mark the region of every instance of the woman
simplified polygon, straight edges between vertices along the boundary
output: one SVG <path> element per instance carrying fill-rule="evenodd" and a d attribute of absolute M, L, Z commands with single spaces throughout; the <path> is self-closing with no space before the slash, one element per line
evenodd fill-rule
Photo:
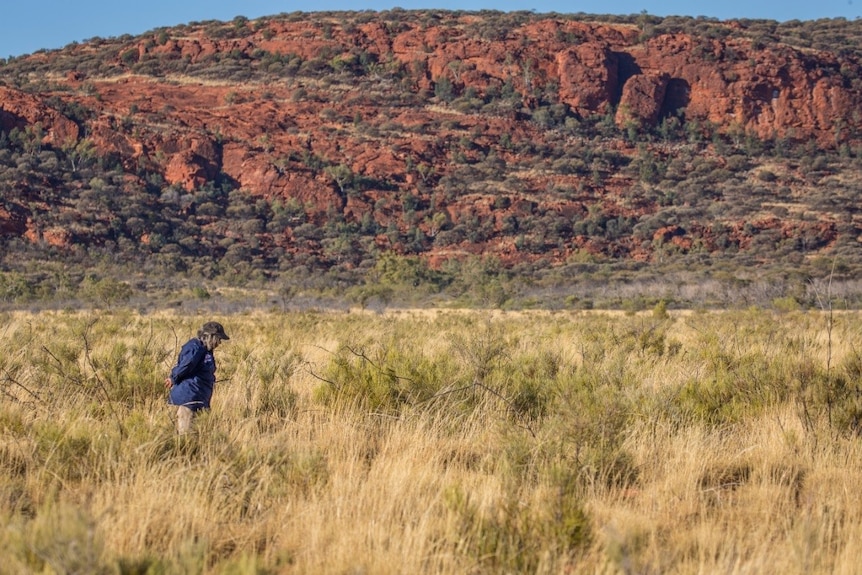
<path fill-rule="evenodd" d="M 170 404 L 178 406 L 177 417 L 177 429 L 180 434 L 190 431 L 194 414 L 201 409 L 209 409 L 215 382 L 216 363 L 213 353 L 222 340 L 230 340 L 219 322 L 207 322 L 200 329 L 196 338 L 192 338 L 181 348 L 176 366 L 171 370 L 170 377 L 166 378 L 165 385 L 170 388 Z"/>

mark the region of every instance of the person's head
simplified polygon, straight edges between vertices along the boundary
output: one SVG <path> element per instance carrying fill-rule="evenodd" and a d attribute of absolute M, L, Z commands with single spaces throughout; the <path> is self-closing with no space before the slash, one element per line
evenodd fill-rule
<path fill-rule="evenodd" d="M 204 324 L 198 333 L 198 337 L 204 344 L 206 348 L 210 351 L 214 350 L 219 345 L 222 340 L 230 340 L 223 327 L 220 323 L 211 321 Z"/>

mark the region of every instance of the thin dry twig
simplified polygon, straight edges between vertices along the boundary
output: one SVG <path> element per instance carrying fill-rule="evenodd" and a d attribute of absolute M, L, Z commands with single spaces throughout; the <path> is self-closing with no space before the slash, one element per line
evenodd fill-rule
<path fill-rule="evenodd" d="M 100 376 L 97 369 L 93 363 L 90 353 L 91 348 L 88 338 L 88 334 L 91 328 L 97 323 L 98 319 L 94 319 L 88 323 L 82 336 L 84 341 L 84 351 L 87 364 L 93 372 L 93 376 L 103 396 L 103 400 L 108 406 L 112 415 L 116 422 L 120 435 L 124 438 L 126 434 L 120 417 L 117 412 L 113 401 L 111 401 L 107 386 Z"/>
<path fill-rule="evenodd" d="M 15 379 L 7 370 L 4 370 L 4 381 L 11 383 L 22 389 L 37 401 L 43 403 L 42 399 L 37 393 L 33 391 L 23 384 Z M 7 394 L 11 397 L 13 395 Z"/>
<path fill-rule="evenodd" d="M 373 367 L 382 373 L 384 369 L 380 367 L 363 352 L 358 352 L 349 346 L 345 346 L 346 349 L 356 356 L 368 362 Z M 400 380 L 415 384 L 413 379 L 399 375 L 390 368 L 385 369 L 386 374 Z"/>

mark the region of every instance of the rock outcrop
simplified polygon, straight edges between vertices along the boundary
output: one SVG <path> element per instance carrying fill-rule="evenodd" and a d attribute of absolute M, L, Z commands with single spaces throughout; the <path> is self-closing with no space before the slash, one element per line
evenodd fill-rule
<path fill-rule="evenodd" d="M 242 36 L 225 39 L 207 37 L 204 31 L 170 39 L 158 46 L 145 36 L 136 43 L 137 60 L 158 58 L 183 59 L 196 66 L 226 55 L 251 60 L 261 54 L 290 55 L 309 63 L 325 53 L 345 67 L 357 65 L 357 52 L 376 66 L 398 61 L 416 88 L 430 90 L 445 77 L 460 93 L 471 87 L 478 94 L 508 84 L 528 101 L 544 86 L 556 85 L 558 98 L 577 115 L 603 114 L 612 109 L 627 108 L 616 118 L 654 124 L 669 114 L 684 114 L 685 118 L 748 131 L 762 138 L 787 137 L 802 140 L 814 138 L 823 146 L 835 145 L 836 118 L 859 126 L 860 120 L 851 118 L 862 102 L 859 85 L 847 83 L 847 70 L 859 68 L 859 62 L 832 54 L 774 44 L 764 47 L 744 37 L 707 38 L 681 33 L 663 34 L 644 40 L 633 25 L 588 23 L 548 18 L 491 34 L 469 32 L 482 24 L 480 16 L 460 16 L 435 25 L 402 24 L 395 27 L 372 21 L 348 28 L 304 19 L 291 21 L 275 19 L 239 32 Z"/>
<path fill-rule="evenodd" d="M 631 77 L 623 86 L 622 93 L 616 115 L 617 125 L 624 126 L 633 121 L 638 125 L 655 126 L 665 105 L 665 98 L 670 78 L 665 72 L 640 74 Z"/>
<path fill-rule="evenodd" d="M 596 113 L 603 114 L 613 105 L 619 83 L 618 60 L 609 47 L 596 43 L 590 42 L 571 48 L 563 49 L 556 53 L 557 71 L 560 84 L 560 100 L 571 107 L 578 115 L 585 116 Z"/>
<path fill-rule="evenodd" d="M 13 89 L 0 86 L 0 129 L 8 133 L 15 129 L 24 130 L 31 128 L 35 137 L 39 139 L 39 144 L 48 144 L 60 146 L 76 142 L 79 137 L 79 128 L 75 123 L 56 110 L 46 105 L 41 97 Z"/>

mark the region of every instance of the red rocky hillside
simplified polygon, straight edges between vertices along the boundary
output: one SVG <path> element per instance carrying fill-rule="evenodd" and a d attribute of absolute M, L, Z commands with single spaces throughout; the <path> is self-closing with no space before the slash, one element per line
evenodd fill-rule
<path fill-rule="evenodd" d="M 187 271 L 187 260 L 206 258 L 215 274 L 250 267 L 270 273 L 300 265 L 313 269 L 363 269 L 385 252 L 417 256 L 433 269 L 475 253 L 493 256 L 504 266 L 528 265 L 552 269 L 578 262 L 629 261 L 654 264 L 745 256 L 744 265 L 784 264 L 795 269 L 814 258 L 856 257 L 862 223 L 857 207 L 862 95 L 858 22 L 795 23 L 795 27 L 760 21 L 727 22 L 650 17 L 604 18 L 580 16 L 395 11 L 380 13 L 291 14 L 259 19 L 194 23 L 140 35 L 88 41 L 11 60 L 0 67 L 0 129 L 4 133 L 0 235 L 51 257 L 105 250 Z"/>

